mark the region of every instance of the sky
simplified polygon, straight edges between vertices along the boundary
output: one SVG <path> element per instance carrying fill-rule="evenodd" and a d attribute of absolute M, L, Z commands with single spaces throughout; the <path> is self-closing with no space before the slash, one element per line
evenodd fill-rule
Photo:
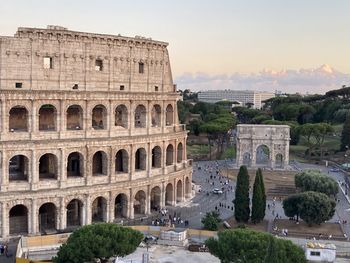
<path fill-rule="evenodd" d="M 111 0 L 0 0 L 0 35 L 13 35 L 18 27 L 46 27 L 46 25 L 60 25 L 72 30 L 130 36 L 139 35 L 168 42 L 174 80 L 180 89 L 189 88 L 193 90 L 224 89 L 250 89 L 271 91 L 280 90 L 284 92 L 321 93 L 350 83 L 350 20 L 348 16 L 350 9 L 350 1 L 346 0 L 202 0 L 131 0 L 127 1 Z"/>

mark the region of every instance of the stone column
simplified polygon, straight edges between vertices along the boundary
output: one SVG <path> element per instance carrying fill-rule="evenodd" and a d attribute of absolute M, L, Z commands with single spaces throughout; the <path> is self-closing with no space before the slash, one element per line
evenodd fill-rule
<path fill-rule="evenodd" d="M 7 204 L 4 202 L 2 202 L 1 205 L 1 221 L 2 225 L 1 226 L 2 228 L 1 235 L 3 238 L 9 236 L 9 212 L 7 208 Z"/>
<path fill-rule="evenodd" d="M 37 123 L 38 120 L 37 115 L 37 106 L 33 99 L 31 105 L 32 105 L 32 109 L 28 109 L 29 111 L 29 117 L 27 121 L 28 125 L 28 131 L 30 134 L 30 138 L 32 138 L 33 134 L 38 131 L 37 126 L 38 126 Z"/>
<path fill-rule="evenodd" d="M 133 100 L 130 100 L 130 107 L 128 113 L 128 117 L 129 121 L 128 122 L 128 127 L 129 135 L 130 137 L 134 129 L 134 109 L 135 111 L 134 106 L 135 104 Z"/>
<path fill-rule="evenodd" d="M 111 191 L 109 194 L 109 213 L 108 222 L 114 222 L 115 216 L 114 210 L 115 206 L 114 200 L 113 198 L 113 194 Z"/>
<path fill-rule="evenodd" d="M 92 163 L 91 148 L 90 150 L 88 146 L 86 146 L 86 155 L 84 159 L 85 165 L 85 179 L 86 185 L 91 185 L 92 183 Z"/>
<path fill-rule="evenodd" d="M 173 154 L 174 158 L 174 163 L 176 169 L 177 160 L 178 152 L 178 139 L 175 140 L 174 151 L 174 156 Z"/>
<path fill-rule="evenodd" d="M 7 191 L 9 182 L 9 170 L 8 165 L 9 167 L 9 161 L 7 157 L 6 151 L 2 151 L 1 153 L 0 151 L 0 163 L 1 167 L 0 172 L 0 191 L 3 192 Z"/>
<path fill-rule="evenodd" d="M 83 225 L 86 225 L 91 224 L 92 220 L 92 214 L 91 203 L 91 199 L 89 195 L 87 193 L 85 196 L 85 203 L 83 207 L 84 207 L 84 211 L 86 212 L 82 214 L 85 214 L 85 220 L 83 220 Z"/>
<path fill-rule="evenodd" d="M 32 199 L 31 220 L 31 230 L 29 230 L 29 234 L 36 235 L 39 233 L 39 224 L 38 219 L 39 215 L 37 205 L 37 201 L 36 199 Z"/>
<path fill-rule="evenodd" d="M 146 166 L 147 172 L 147 177 L 150 177 L 151 176 L 152 164 L 152 154 L 151 143 L 147 143 L 147 168 Z"/>
<path fill-rule="evenodd" d="M 285 143 L 284 148 L 285 152 L 283 157 L 284 165 L 284 169 L 285 169 L 288 167 L 289 163 L 289 137 L 286 141 L 285 139 Z"/>
<path fill-rule="evenodd" d="M 275 163 L 276 159 L 275 161 L 276 155 L 275 157 L 276 153 L 275 155 L 274 143 L 271 141 L 269 149 L 270 153 L 269 160 L 270 158 L 269 162 L 270 160 L 270 168 L 273 168 L 271 169 L 275 168 Z"/>
<path fill-rule="evenodd" d="M 252 167 L 256 166 L 256 145 L 254 140 L 251 145 L 252 148 L 251 149 L 252 154 L 251 165 Z"/>
<path fill-rule="evenodd" d="M 103 221 L 106 222 L 111 222 L 109 221 L 110 219 L 110 199 L 109 195 L 106 199 L 106 205 L 105 209 L 106 215 L 105 213 L 105 218 L 103 218 Z"/>
<path fill-rule="evenodd" d="M 162 144 L 162 162 L 161 166 L 163 171 L 162 172 L 163 176 L 166 172 L 166 152 L 165 141 L 163 141 Z"/>
<path fill-rule="evenodd" d="M 66 187 L 67 179 L 67 164 L 66 153 L 65 148 L 60 148 L 60 161 L 61 159 L 60 165 L 59 179 L 60 188 L 64 188 Z"/>
<path fill-rule="evenodd" d="M 130 147 L 129 164 L 129 180 L 131 181 L 135 172 L 135 159 L 134 146 L 132 143 Z"/>
<path fill-rule="evenodd" d="M 152 118 L 151 114 L 152 114 L 151 103 L 152 102 L 148 101 L 147 102 L 146 108 L 147 106 L 146 113 L 147 111 L 146 116 L 146 125 L 147 133 L 149 136 L 150 132 L 150 128 L 152 127 Z"/>
<path fill-rule="evenodd" d="M 37 190 L 38 187 L 39 177 L 38 164 L 39 166 L 37 159 L 37 154 L 35 150 L 33 148 L 32 153 L 31 162 L 32 160 L 31 167 L 31 178 L 29 178 L 29 181 L 31 185 L 31 190 Z"/>
<path fill-rule="evenodd" d="M 147 188 L 146 194 L 146 198 L 145 202 L 146 200 L 145 213 L 146 215 L 150 215 L 151 214 L 151 210 L 150 203 L 151 202 L 150 193 L 151 189 L 150 191 L 150 185 L 148 185 Z"/>
<path fill-rule="evenodd" d="M 1 100 L 0 103 L 1 108 L 0 111 L 1 112 L 0 119 L 1 124 L 0 125 L 0 134 L 2 134 L 7 133 L 9 129 L 8 128 L 6 124 L 8 123 L 8 113 L 6 111 L 6 102 L 5 100 Z"/>
<path fill-rule="evenodd" d="M 60 200 L 60 208 L 59 206 L 60 214 L 60 219 L 59 230 L 63 230 L 67 228 L 67 211 L 64 197 L 61 197 Z"/>
<path fill-rule="evenodd" d="M 128 210 L 128 215 L 130 219 L 134 219 L 134 198 L 133 194 L 134 194 L 132 189 L 130 187 L 130 194 Z"/>
<path fill-rule="evenodd" d="M 176 205 L 177 197 L 177 188 L 176 179 L 174 179 L 173 182 L 173 197 L 172 206 L 175 206 Z"/>
<path fill-rule="evenodd" d="M 109 155 L 108 153 L 109 158 L 108 162 L 109 164 L 108 171 L 109 169 L 108 173 L 109 181 L 110 183 L 114 182 L 115 174 L 115 157 L 112 145 L 109 149 Z"/>
<path fill-rule="evenodd" d="M 160 203 L 161 208 L 165 207 L 165 203 L 166 189 L 165 182 L 162 182 L 161 194 L 161 198 Z"/>
<path fill-rule="evenodd" d="M 113 136 L 113 131 L 115 127 L 115 112 L 114 107 L 117 105 L 114 105 L 114 101 L 110 100 L 109 103 L 109 123 L 108 127 L 109 131 L 109 136 Z M 112 63 L 113 65 L 113 62 Z"/>
<path fill-rule="evenodd" d="M 66 123 L 67 125 L 66 114 L 66 109 L 64 100 L 61 100 L 60 103 L 60 113 L 59 129 L 60 138 L 61 138 L 65 137 L 63 135 L 67 129 Z"/>

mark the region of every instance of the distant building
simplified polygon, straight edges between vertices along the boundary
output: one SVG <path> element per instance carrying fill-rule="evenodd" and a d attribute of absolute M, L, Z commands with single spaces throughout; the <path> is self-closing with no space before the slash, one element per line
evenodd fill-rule
<path fill-rule="evenodd" d="M 249 103 L 253 103 L 253 108 L 260 109 L 263 105 L 262 101 L 275 97 L 275 93 L 266 92 L 262 92 L 246 90 L 245 91 L 241 90 L 212 90 L 210 91 L 206 91 L 198 92 L 198 100 L 203 102 L 214 103 L 221 101 L 230 101 L 234 102 L 234 101 L 239 103 L 239 105 L 245 106 Z"/>

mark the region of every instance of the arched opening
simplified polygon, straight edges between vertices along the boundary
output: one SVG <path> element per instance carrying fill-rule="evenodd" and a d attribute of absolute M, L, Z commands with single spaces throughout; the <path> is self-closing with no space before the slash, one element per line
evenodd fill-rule
<path fill-rule="evenodd" d="M 134 203 L 134 215 L 144 215 L 146 211 L 146 196 L 144 191 L 140 190 L 136 193 Z"/>
<path fill-rule="evenodd" d="M 78 177 L 83 176 L 84 169 L 84 165 L 83 156 L 81 153 L 77 152 L 73 152 L 69 154 L 67 162 L 67 176 L 70 177 Z"/>
<path fill-rule="evenodd" d="M 79 130 L 83 129 L 83 111 L 80 105 L 71 105 L 67 110 L 67 130 Z"/>
<path fill-rule="evenodd" d="M 56 109 L 53 105 L 49 104 L 48 104 L 41 106 L 41 107 L 39 111 L 39 131 L 55 131 L 56 129 L 56 125 L 57 113 Z"/>
<path fill-rule="evenodd" d="M 9 162 L 9 181 L 24 180 L 28 180 L 29 162 L 29 160 L 26 156 L 22 155 L 16 155 L 11 158 Z"/>
<path fill-rule="evenodd" d="M 170 182 L 166 187 L 165 200 L 165 204 L 168 205 L 172 205 L 174 200 L 173 199 L 173 186 Z"/>
<path fill-rule="evenodd" d="M 183 159 L 183 146 L 181 142 L 178 144 L 177 151 L 177 163 L 181 163 Z"/>
<path fill-rule="evenodd" d="M 178 202 L 182 202 L 183 200 L 183 185 L 181 180 L 179 180 L 176 185 L 176 200 L 177 204 Z"/>
<path fill-rule="evenodd" d="M 172 144 L 169 144 L 166 150 L 166 165 L 172 165 L 174 160 L 174 148 Z"/>
<path fill-rule="evenodd" d="M 115 172 L 126 173 L 128 172 L 128 168 L 129 158 L 128 153 L 126 150 L 122 149 L 117 152 L 115 158 Z"/>
<path fill-rule="evenodd" d="M 66 208 L 67 208 L 67 227 L 74 227 L 83 225 L 82 219 L 83 211 L 83 204 L 80 200 L 76 199 L 74 199 L 70 201 Z"/>
<path fill-rule="evenodd" d="M 106 129 L 107 123 L 107 112 L 106 108 L 102 105 L 98 105 L 94 107 L 92 111 L 92 125 L 93 129 L 97 130 L 100 129 Z"/>
<path fill-rule="evenodd" d="M 27 132 L 28 130 L 28 112 L 26 108 L 22 106 L 16 106 L 12 108 L 11 109 L 9 113 L 9 131 L 12 132 Z"/>
<path fill-rule="evenodd" d="M 265 145 L 261 145 L 257 147 L 256 152 L 256 164 L 259 165 L 269 165 L 270 153 L 269 148 Z"/>
<path fill-rule="evenodd" d="M 186 177 L 185 184 L 185 196 L 186 198 L 190 198 L 191 197 L 191 193 L 192 189 L 191 183 L 188 177 Z"/>
<path fill-rule="evenodd" d="M 151 210 L 155 211 L 159 211 L 161 207 L 161 191 L 160 187 L 156 186 L 157 187 L 152 188 L 150 196 L 150 204 Z"/>
<path fill-rule="evenodd" d="M 119 126 L 124 128 L 128 128 L 128 111 L 126 106 L 124 105 L 120 105 L 116 108 L 115 113 L 115 126 Z"/>
<path fill-rule="evenodd" d="M 39 160 L 39 180 L 46 179 L 57 179 L 58 171 L 58 164 L 57 157 L 53 154 L 49 153 L 41 156 Z"/>
<path fill-rule="evenodd" d="M 93 201 L 92 206 L 92 222 L 106 222 L 107 220 L 107 202 L 105 198 L 101 197 L 98 197 Z"/>
<path fill-rule="evenodd" d="M 152 150 L 152 168 L 161 168 L 161 162 L 162 162 L 161 158 L 162 154 L 161 149 L 159 146 L 155 146 Z"/>
<path fill-rule="evenodd" d="M 281 169 L 285 168 L 284 167 L 284 164 L 283 155 L 280 153 L 276 155 L 275 158 L 275 167 Z"/>
<path fill-rule="evenodd" d="M 97 151 L 93 156 L 92 168 L 93 172 L 93 176 L 107 175 L 108 167 L 108 163 L 107 165 L 108 160 L 107 155 L 106 153 L 102 151 Z"/>
<path fill-rule="evenodd" d="M 243 154 L 243 165 L 247 166 L 248 167 L 252 166 L 251 165 L 251 158 L 252 160 L 250 153 L 247 152 Z"/>
<path fill-rule="evenodd" d="M 138 148 L 135 154 L 135 170 L 146 170 L 146 159 L 147 155 L 146 154 L 146 150 L 143 148 Z"/>
<path fill-rule="evenodd" d="M 134 120 L 135 124 L 135 128 L 145 128 L 146 126 L 146 110 L 145 106 L 141 105 L 138 105 L 135 110 L 135 116 L 134 114 L 135 119 Z"/>
<path fill-rule="evenodd" d="M 151 115 L 152 121 L 151 119 L 152 124 L 151 122 L 152 127 L 160 127 L 161 125 L 161 109 L 160 105 L 156 104 L 157 105 L 154 105 L 152 109 Z"/>
<path fill-rule="evenodd" d="M 39 209 L 39 228 L 40 232 L 45 234 L 55 232 L 56 230 L 56 218 L 57 214 L 56 206 L 52 203 L 46 203 L 42 205 L 41 205 Z"/>
<path fill-rule="evenodd" d="M 9 234 L 12 235 L 27 234 L 28 232 L 28 210 L 26 206 L 22 205 L 17 205 L 13 207 L 12 207 L 9 212 Z"/>
<path fill-rule="evenodd" d="M 166 126 L 170 126 L 173 125 L 173 106 L 170 104 L 168 104 L 166 108 Z"/>
<path fill-rule="evenodd" d="M 118 194 L 116 198 L 115 199 L 115 209 L 114 214 L 115 212 L 115 218 L 127 218 L 128 205 L 127 196 L 124 194 Z"/>

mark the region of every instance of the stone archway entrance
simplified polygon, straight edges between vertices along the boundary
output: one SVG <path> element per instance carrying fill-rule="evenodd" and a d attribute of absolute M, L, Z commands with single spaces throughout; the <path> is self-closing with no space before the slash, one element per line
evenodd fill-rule
<path fill-rule="evenodd" d="M 241 124 L 237 126 L 237 154 L 236 163 L 237 167 L 244 165 L 251 167 L 255 167 L 259 166 L 271 168 L 276 168 L 283 169 L 287 167 L 289 162 L 289 153 L 290 127 L 287 125 L 263 125 Z"/>

